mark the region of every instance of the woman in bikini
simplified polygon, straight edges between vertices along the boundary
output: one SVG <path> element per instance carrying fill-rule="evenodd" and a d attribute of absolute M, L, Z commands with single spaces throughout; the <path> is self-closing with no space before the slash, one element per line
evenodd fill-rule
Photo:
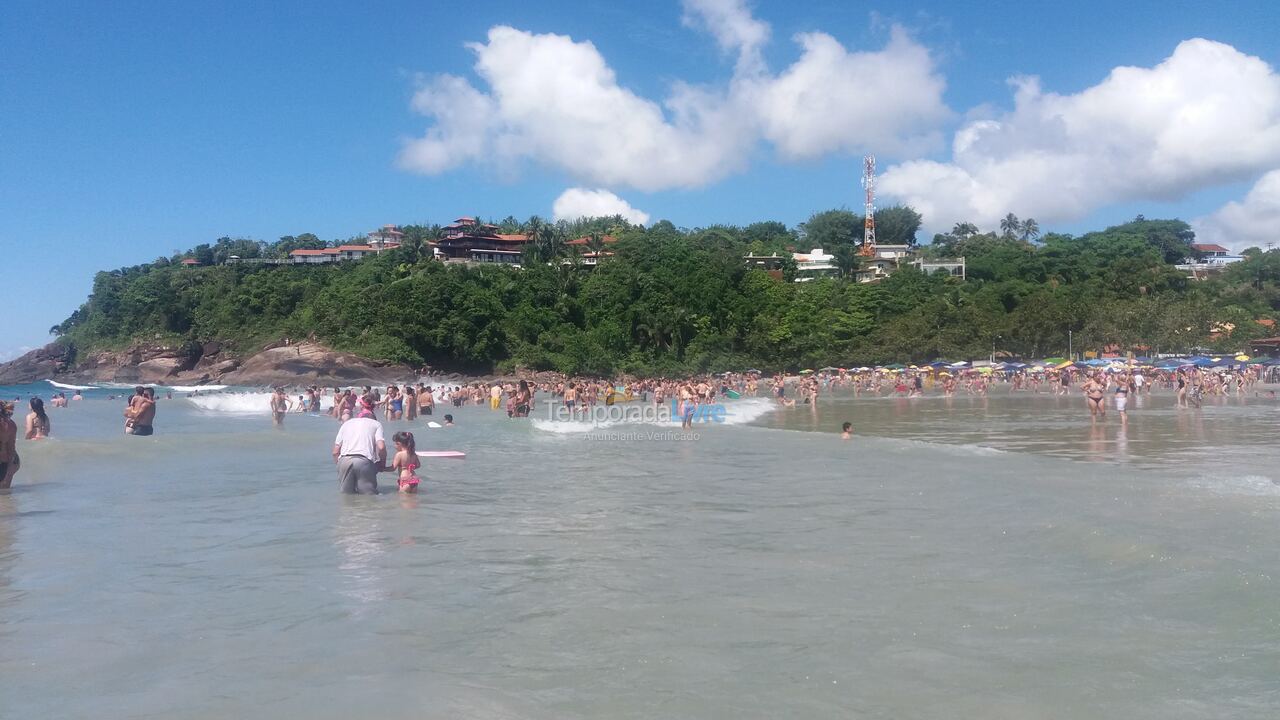
<path fill-rule="evenodd" d="M 51 423 L 46 413 L 42 399 L 37 397 L 32 397 L 29 402 L 31 412 L 26 416 L 25 438 L 29 440 L 43 439 L 49 436 L 51 431 Z"/>
<path fill-rule="evenodd" d="M 1088 406 L 1092 417 L 1105 416 L 1105 406 L 1104 402 L 1105 394 L 1105 387 L 1094 377 L 1090 377 L 1084 384 L 1082 389 L 1086 396 Z"/>

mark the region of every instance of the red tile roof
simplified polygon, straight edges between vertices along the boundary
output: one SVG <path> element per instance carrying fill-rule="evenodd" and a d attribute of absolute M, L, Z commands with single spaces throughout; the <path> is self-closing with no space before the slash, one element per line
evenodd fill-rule
<path fill-rule="evenodd" d="M 350 251 L 373 252 L 375 251 L 371 246 L 365 245 L 343 245 L 332 249 L 341 252 Z"/>
<path fill-rule="evenodd" d="M 192 266 L 201 264 L 199 260 L 192 258 L 182 259 L 181 264 L 186 265 Z"/>
<path fill-rule="evenodd" d="M 320 256 L 330 254 L 337 254 L 338 250 L 334 248 L 326 248 L 324 249 L 298 249 L 290 252 L 290 256 Z"/>
<path fill-rule="evenodd" d="M 500 241 L 505 242 L 513 242 L 524 243 L 529 241 L 529 236 L 525 234 L 497 234 L 493 236 Z"/>
<path fill-rule="evenodd" d="M 1229 252 L 1228 248 L 1215 244 L 1192 244 L 1191 246 L 1194 250 L 1202 252 Z"/>

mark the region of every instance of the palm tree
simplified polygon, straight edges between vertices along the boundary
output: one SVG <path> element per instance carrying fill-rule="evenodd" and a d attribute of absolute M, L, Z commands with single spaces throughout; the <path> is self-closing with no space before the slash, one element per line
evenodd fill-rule
<path fill-rule="evenodd" d="M 1004 237 L 1007 239 L 1013 239 L 1021 229 L 1021 224 L 1016 215 L 1009 213 L 1000 222 L 1000 227 Z"/>
<path fill-rule="evenodd" d="M 562 229 L 556 225 L 543 224 L 531 238 L 538 249 L 543 261 L 549 262 L 563 254 L 564 243 Z"/>
<path fill-rule="evenodd" d="M 1033 218 L 1029 218 L 1021 223 L 1021 239 L 1025 242 L 1029 242 L 1037 239 L 1040 235 L 1040 230 L 1037 222 Z"/>
<path fill-rule="evenodd" d="M 418 262 L 425 252 L 429 251 L 429 246 L 427 240 L 427 233 L 423 227 L 415 225 L 407 227 L 401 241 L 400 248 L 410 264 Z"/>
<path fill-rule="evenodd" d="M 972 236 L 978 234 L 979 230 L 976 225 L 966 222 L 958 222 L 952 229 L 951 234 L 958 238 L 967 238 Z"/>
<path fill-rule="evenodd" d="M 603 259 L 603 253 L 605 246 L 605 242 L 603 236 L 598 232 L 591 232 L 587 238 L 587 246 L 595 255 L 597 264 Z"/>

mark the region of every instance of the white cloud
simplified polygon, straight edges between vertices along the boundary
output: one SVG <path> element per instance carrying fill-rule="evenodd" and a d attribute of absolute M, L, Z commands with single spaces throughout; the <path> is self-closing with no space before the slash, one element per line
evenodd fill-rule
<path fill-rule="evenodd" d="M 930 145 L 934 126 L 949 115 L 940 97 L 944 86 L 926 49 L 897 28 L 884 50 L 851 53 L 830 36 L 819 32 L 798 35 L 802 57 L 779 75 L 770 75 L 758 52 L 769 36 L 769 26 L 752 17 L 741 0 L 687 0 L 685 22 L 707 28 L 723 48 L 740 53 L 732 79 L 724 87 L 698 87 L 678 81 L 660 104 L 624 88 L 595 45 L 556 34 L 535 34 L 504 26 L 491 28 L 486 42 L 467 45 L 476 55 L 475 71 L 487 88 L 481 91 L 462 78 L 444 75 L 425 80 L 413 98 L 413 108 L 433 121 L 424 136 L 406 142 L 398 160 L 405 169 L 434 175 L 475 161 L 509 170 L 525 159 L 558 169 L 591 184 L 647 190 L 700 187 L 743 169 L 761 139 L 770 141 L 785 159 L 814 158 L 830 152 L 919 149 Z M 875 112 L 867 111 L 874 93 Z"/>
<path fill-rule="evenodd" d="M 685 13 L 682 19 L 686 26 L 705 29 L 715 37 L 719 46 L 726 51 L 735 51 L 739 54 L 738 65 L 739 72 L 755 72 L 763 69 L 763 61 L 760 54 L 761 47 L 768 41 L 770 33 L 769 25 L 753 17 L 743 0 L 684 0 Z"/>
<path fill-rule="evenodd" d="M 787 159 L 812 159 L 834 151 L 854 152 L 868 148 L 887 153 L 910 153 L 928 150 L 942 143 L 934 128 L 951 114 L 941 99 L 946 82 L 936 74 L 928 50 L 911 39 L 901 28 L 894 27 L 885 50 L 874 52 L 849 52 L 831 36 L 823 33 L 802 33 L 795 40 L 805 49 L 800 59 L 780 75 L 758 83 L 754 100 L 763 126 L 763 134 Z"/>
<path fill-rule="evenodd" d="M 590 190 L 582 188 L 571 188 L 564 191 L 553 203 L 553 219 L 558 220 L 574 220 L 582 218 L 601 217 L 620 215 L 633 224 L 646 225 L 650 218 L 649 214 L 633 207 L 626 201 L 609 191 L 602 189 Z"/>
<path fill-rule="evenodd" d="M 1199 242 L 1220 244 L 1237 252 L 1249 247 L 1267 248 L 1268 244 L 1280 245 L 1280 170 L 1273 170 L 1262 177 L 1245 196 L 1242 201 L 1231 201 L 1210 215 L 1193 220 L 1192 224 Z"/>
<path fill-rule="evenodd" d="M 1108 204 L 1140 199 L 1173 200 L 1199 188 L 1250 177 L 1280 165 L 1280 78 L 1266 62 L 1221 43 L 1195 38 L 1179 44 L 1171 56 L 1153 68 L 1116 67 L 1103 82 L 1071 96 L 1042 92 L 1037 78 L 1014 78 L 1015 110 L 999 117 L 968 122 L 954 136 L 951 163 L 913 160 L 890 168 L 878 183 L 882 193 L 916 206 L 930 226 L 943 227 L 959 220 L 990 226 L 1007 212 L 1035 217 L 1042 222 L 1075 219 Z"/>

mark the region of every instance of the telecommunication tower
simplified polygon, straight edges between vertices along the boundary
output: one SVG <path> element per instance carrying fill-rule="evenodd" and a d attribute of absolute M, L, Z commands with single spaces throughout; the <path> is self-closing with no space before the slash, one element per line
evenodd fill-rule
<path fill-rule="evenodd" d="M 858 254 L 868 257 L 874 257 L 876 253 L 876 246 L 874 208 L 874 189 L 875 159 L 874 155 L 865 155 L 864 160 L 864 172 L 862 183 L 865 189 L 865 207 L 864 238 Z"/>

